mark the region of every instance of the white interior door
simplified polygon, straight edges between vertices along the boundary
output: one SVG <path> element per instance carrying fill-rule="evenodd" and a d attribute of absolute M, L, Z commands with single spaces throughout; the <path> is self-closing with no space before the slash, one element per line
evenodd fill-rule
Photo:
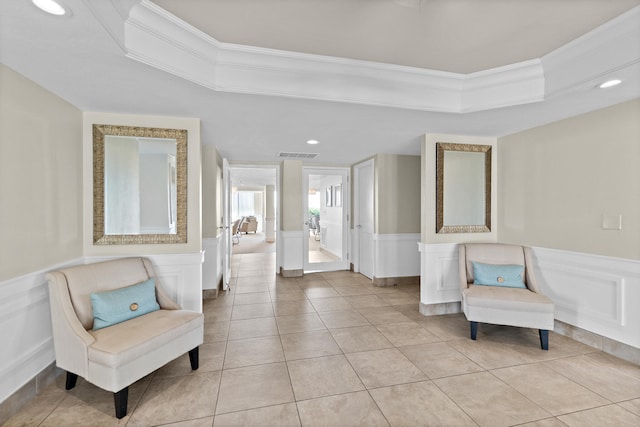
<path fill-rule="evenodd" d="M 354 217 L 355 231 L 358 248 L 356 252 L 359 255 L 356 263 L 356 270 L 367 277 L 372 279 L 374 275 L 374 254 L 373 250 L 374 216 L 374 186 L 373 161 L 368 161 L 360 165 L 358 165 L 354 168 L 355 178 L 355 196 Z"/>
<path fill-rule="evenodd" d="M 348 240 L 349 236 L 349 223 L 348 219 L 349 207 L 349 170 L 345 168 L 303 168 L 304 181 L 303 190 L 303 219 L 305 223 L 305 232 L 303 240 L 304 254 L 304 272 L 345 270 L 349 268 Z"/>
<path fill-rule="evenodd" d="M 223 159 L 223 178 L 222 182 L 223 202 L 222 214 L 223 228 L 223 256 L 222 262 L 223 284 L 223 290 L 229 289 L 229 287 L 231 276 L 231 256 L 232 252 L 231 219 L 231 196 L 230 173 L 229 165 L 227 159 Z"/>

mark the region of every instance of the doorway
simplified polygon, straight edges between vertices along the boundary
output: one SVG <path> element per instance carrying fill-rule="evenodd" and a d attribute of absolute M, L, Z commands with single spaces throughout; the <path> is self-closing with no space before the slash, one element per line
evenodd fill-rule
<path fill-rule="evenodd" d="M 349 268 L 348 238 L 349 234 L 349 169 L 343 168 L 303 168 L 303 216 L 305 233 L 303 239 L 304 263 L 304 273 L 312 272 L 345 270 Z"/>
<path fill-rule="evenodd" d="M 251 254 L 275 254 L 277 250 L 276 232 L 277 226 L 277 185 L 278 166 L 230 165 L 230 219 L 232 250 L 232 255 Z"/>

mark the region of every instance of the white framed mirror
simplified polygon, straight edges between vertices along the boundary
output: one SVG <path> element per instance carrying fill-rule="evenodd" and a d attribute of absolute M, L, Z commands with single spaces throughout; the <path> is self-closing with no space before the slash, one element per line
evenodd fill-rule
<path fill-rule="evenodd" d="M 441 143 L 436 143 L 436 233 L 478 233 L 491 231 L 491 167 L 492 147 L 488 145 Z"/>
<path fill-rule="evenodd" d="M 93 124 L 93 194 L 94 210 L 93 223 L 94 245 L 187 243 L 187 130 Z"/>

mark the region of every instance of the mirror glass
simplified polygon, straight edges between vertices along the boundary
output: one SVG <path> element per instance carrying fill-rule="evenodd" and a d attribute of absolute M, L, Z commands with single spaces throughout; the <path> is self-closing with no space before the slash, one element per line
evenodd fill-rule
<path fill-rule="evenodd" d="M 186 154 L 187 132 L 183 130 L 102 125 L 93 125 L 94 159 L 94 244 L 105 244 L 186 243 Z"/>
<path fill-rule="evenodd" d="M 491 146 L 486 145 L 464 144 L 438 143 L 436 147 L 436 173 L 437 196 L 436 205 L 436 233 L 444 233 L 490 232 L 491 224 Z"/>

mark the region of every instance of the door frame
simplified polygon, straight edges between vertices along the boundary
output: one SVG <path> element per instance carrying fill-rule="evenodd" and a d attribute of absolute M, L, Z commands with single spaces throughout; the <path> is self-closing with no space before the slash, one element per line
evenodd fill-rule
<path fill-rule="evenodd" d="M 279 164 L 256 164 L 240 162 L 241 163 L 230 163 L 229 166 L 230 171 L 228 192 L 229 202 L 229 216 L 231 216 L 232 207 L 231 206 L 232 186 L 231 177 L 233 173 L 233 169 L 274 169 L 276 173 L 275 184 L 275 196 L 276 200 L 274 201 L 275 219 L 275 234 L 276 256 L 276 268 L 279 269 L 281 262 L 281 254 L 282 246 L 280 240 L 281 240 L 280 225 L 280 209 L 281 189 L 281 181 L 280 176 L 281 172 L 281 168 Z M 232 254 L 232 240 L 230 237 L 229 242 L 229 249 Z"/>
<path fill-rule="evenodd" d="M 371 167 L 372 175 L 372 182 L 374 193 L 374 210 L 371 214 L 373 222 L 372 227 L 375 228 L 375 163 L 373 159 L 368 160 L 357 164 L 353 166 L 354 173 L 353 218 L 352 222 L 354 225 L 353 232 L 352 245 L 353 253 L 352 260 L 354 272 L 360 272 L 360 231 L 356 223 L 359 219 L 360 211 L 361 207 L 359 202 L 361 189 L 362 185 L 360 175 L 360 169 L 367 167 Z M 372 278 L 375 272 L 374 256 L 371 260 L 372 270 Z M 371 229 L 373 235 L 375 230 Z"/>
<path fill-rule="evenodd" d="M 303 270 L 305 274 L 313 272 L 349 270 L 351 261 L 350 250 L 351 245 L 350 220 L 351 193 L 350 189 L 351 173 L 350 167 L 331 167 L 303 166 L 302 171 L 302 176 L 303 180 L 302 187 L 303 241 Z M 309 251 L 308 246 L 309 230 L 307 222 L 308 218 L 308 205 L 309 175 L 340 175 L 343 177 L 342 188 L 342 250 L 343 256 L 340 261 L 323 263 L 309 263 Z"/>
<path fill-rule="evenodd" d="M 222 275 L 223 279 L 222 284 L 222 290 L 225 291 L 230 288 L 231 272 L 232 240 L 231 231 L 231 184 L 230 167 L 227 159 L 223 157 L 223 163 L 222 184 L 223 188 L 222 195 L 222 217 L 223 247 L 224 248 L 222 258 Z"/>

